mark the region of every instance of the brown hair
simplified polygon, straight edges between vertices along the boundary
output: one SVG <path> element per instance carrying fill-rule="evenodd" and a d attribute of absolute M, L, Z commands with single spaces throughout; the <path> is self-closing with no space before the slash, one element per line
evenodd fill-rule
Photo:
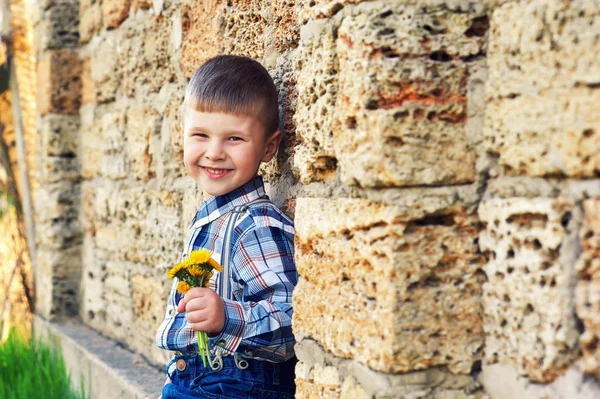
<path fill-rule="evenodd" d="M 263 125 L 268 136 L 278 130 L 279 124 L 278 94 L 272 78 L 267 71 L 259 62 L 247 57 L 228 55 L 221 55 L 210 59 L 204 63 L 194 72 L 187 87 L 184 101 L 182 107 L 182 116 L 188 107 L 200 112 L 219 112 L 256 117 Z"/>

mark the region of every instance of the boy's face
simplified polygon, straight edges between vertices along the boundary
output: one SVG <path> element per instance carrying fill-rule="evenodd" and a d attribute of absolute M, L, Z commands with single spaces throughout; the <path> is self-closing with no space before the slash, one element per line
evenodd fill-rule
<path fill-rule="evenodd" d="M 201 112 L 191 109 L 186 109 L 183 119 L 184 141 L 184 161 L 186 168 L 190 174 L 202 188 L 205 195 L 212 196 L 222 195 L 240 187 L 249 181 L 256 175 L 260 162 L 268 162 L 275 155 L 281 139 L 281 135 L 279 131 L 268 137 L 261 122 L 256 118 L 251 116 L 237 116 L 233 114 Z"/>

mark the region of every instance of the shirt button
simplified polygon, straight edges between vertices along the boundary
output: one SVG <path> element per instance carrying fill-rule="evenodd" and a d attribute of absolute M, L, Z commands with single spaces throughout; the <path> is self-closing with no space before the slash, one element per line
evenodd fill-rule
<path fill-rule="evenodd" d="M 243 353 L 248 356 L 252 356 L 253 355 L 253 351 L 251 350 L 247 350 Z"/>
<path fill-rule="evenodd" d="M 176 366 L 179 371 L 184 371 L 186 368 L 186 363 L 184 359 L 180 359 L 176 361 Z"/>
<path fill-rule="evenodd" d="M 226 344 L 227 343 L 223 340 L 220 340 L 217 344 L 219 347 L 224 348 Z"/>
<path fill-rule="evenodd" d="M 169 310 L 169 314 L 170 316 L 174 316 L 176 314 L 176 310 L 174 308 Z"/>

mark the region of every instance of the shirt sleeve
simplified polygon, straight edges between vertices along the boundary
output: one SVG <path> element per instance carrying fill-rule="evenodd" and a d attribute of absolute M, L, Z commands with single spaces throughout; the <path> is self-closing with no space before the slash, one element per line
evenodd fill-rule
<path fill-rule="evenodd" d="M 223 299 L 225 311 L 225 324 L 220 334 L 209 339 L 210 345 L 217 345 L 230 354 L 237 353 L 245 356 L 273 362 L 282 362 L 293 357 L 294 352 L 293 347 L 295 342 L 292 331 L 292 293 L 297 281 L 297 276 L 294 260 L 293 234 L 276 227 L 258 227 L 251 230 L 241 237 L 231 261 L 231 270 L 234 281 L 241 289 L 236 290 L 242 296 L 236 300 Z"/>

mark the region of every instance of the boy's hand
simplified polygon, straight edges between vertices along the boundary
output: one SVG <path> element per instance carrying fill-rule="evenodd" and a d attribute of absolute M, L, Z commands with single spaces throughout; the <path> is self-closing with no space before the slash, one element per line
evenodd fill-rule
<path fill-rule="evenodd" d="M 225 321 L 225 312 L 223 303 L 220 296 L 214 291 L 208 288 L 195 287 L 189 290 L 178 304 L 177 310 L 179 313 L 186 311 L 186 318 L 193 330 L 211 333 L 219 333 L 223 329 Z"/>

